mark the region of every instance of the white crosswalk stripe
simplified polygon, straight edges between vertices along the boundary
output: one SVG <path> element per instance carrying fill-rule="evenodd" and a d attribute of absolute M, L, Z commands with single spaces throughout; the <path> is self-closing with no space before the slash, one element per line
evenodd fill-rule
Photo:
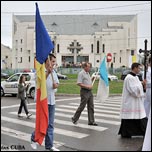
<path fill-rule="evenodd" d="M 112 118 L 119 119 L 120 117 L 116 115 L 105 114 L 101 113 L 95 113 L 95 116 L 101 116 L 109 118 Z M 65 112 L 73 113 L 75 111 L 72 110 L 60 108 L 56 108 L 56 111 Z M 83 114 L 87 114 L 87 112 L 85 111 L 82 112 Z"/>
<path fill-rule="evenodd" d="M 120 122 L 119 121 L 109 120 L 101 119 L 95 118 L 96 122 L 100 122 L 102 125 L 102 123 L 116 125 L 120 125 Z M 69 114 L 61 113 L 58 112 L 54 115 L 62 117 L 71 118 L 72 116 L 73 115 L 70 116 Z M 83 120 L 88 121 L 88 120 L 87 116 L 83 117 L 85 116 L 81 116 L 81 120 Z M 95 127 L 96 127 L 96 126 L 95 125 Z"/>
<path fill-rule="evenodd" d="M 95 113 L 95 116 L 101 116 L 111 118 L 120 119 L 119 115 L 115 115 L 105 114 L 99 113 Z M 57 114 L 58 110 L 60 112 L 66 112 L 71 113 L 71 116 L 73 114 L 74 110 L 65 109 L 61 108 L 55 108 Z M 81 113 L 86 114 L 87 114 L 86 110 L 85 110 Z M 31 109 L 30 111 L 32 111 Z M 34 112 L 34 111 L 33 110 L 33 112 Z"/>
<path fill-rule="evenodd" d="M 106 130 L 107 128 L 99 126 L 89 126 L 85 124 L 78 124 L 77 127 L 89 129 L 93 130 L 102 131 Z M 73 125 L 71 122 L 58 119 L 55 119 L 55 123 L 66 125 L 70 126 L 74 126 Z M 16 112 L 10 112 L 11 114 L 16 115 Z M 32 112 L 36 110 L 34 109 L 29 109 L 29 111 L 33 111 Z M 36 118 L 36 116 L 34 115 L 32 115 L 32 118 Z"/>
<path fill-rule="evenodd" d="M 90 126 L 87 124 L 88 120 L 88 115 L 87 108 L 85 108 L 81 115 L 80 119 L 83 120 L 75 126 L 72 122 L 71 119 L 79 105 L 80 98 L 78 97 L 76 98 L 60 99 L 56 101 L 73 101 L 72 100 L 77 101 L 75 102 L 67 102 L 66 105 L 61 103 L 59 104 L 56 102 L 55 123 L 55 127 L 54 132 L 55 134 L 64 136 L 69 138 L 80 139 L 90 136 L 90 130 L 98 131 L 100 132 L 104 131 L 108 129 L 108 124 L 113 125 L 120 125 L 120 118 L 119 113 L 120 115 L 120 109 L 121 101 L 122 97 L 110 97 L 103 103 L 101 103 L 96 100 L 94 100 L 95 113 L 95 121 L 100 124 L 97 126 Z M 35 115 L 36 109 L 33 109 L 33 106 L 35 106 L 35 103 L 31 103 L 29 104 L 28 105 L 28 110 L 33 114 L 30 120 L 33 120 L 31 121 L 27 121 L 26 118 L 26 114 L 23 118 L 25 118 L 25 119 L 21 119 L 17 117 L 17 113 L 15 109 L 14 112 L 12 109 L 19 106 L 20 105 L 5 106 L 0 108 L 3 109 L 9 109 L 10 107 L 10 111 L 7 113 L 11 115 L 11 117 L 7 116 L 1 116 L 1 121 L 4 121 L 8 123 L 12 123 L 18 125 L 22 125 L 28 127 L 35 128 Z M 9 128 L 4 126 L 5 122 L 1 128 L 1 132 L 4 136 L 5 135 L 20 139 L 25 141 L 30 142 L 30 140 L 31 134 L 17 130 L 13 128 Z M 66 144 L 60 141 L 56 141 L 54 142 L 60 146 Z M 83 134 L 82 130 L 83 132 L 82 128 L 83 129 L 89 130 Z M 63 127 L 60 128 L 60 126 L 65 126 L 63 130 Z M 44 142 L 42 145 L 44 146 Z M 104 123 L 104 128 L 103 126 Z"/>
<path fill-rule="evenodd" d="M 106 106 L 119 107 L 120 107 L 121 106 L 116 103 L 101 103 L 103 104 L 99 103 L 95 103 L 95 105 Z M 79 103 L 69 103 L 72 105 L 79 105 Z M 119 109 L 120 109 L 121 108 L 119 108 Z"/>
<path fill-rule="evenodd" d="M 63 129 L 55 128 L 54 131 L 54 133 L 63 135 L 68 136 L 75 138 L 83 138 L 89 136 L 88 134 L 81 133 L 72 131 L 68 131 Z M 4 116 L 1 116 L 1 120 L 14 123 L 17 124 L 24 124 L 24 126 L 26 126 L 34 128 L 35 127 L 35 123 L 31 122 L 28 122 L 26 121 L 13 118 L 9 118 Z"/>
<path fill-rule="evenodd" d="M 105 110 L 101 109 L 103 110 L 95 108 L 95 112 L 100 112 L 98 113 L 102 112 L 115 114 L 119 114 L 121 112 L 117 111 L 113 111 Z M 74 107 L 71 105 L 66 106 L 68 105 L 60 105 L 57 107 L 59 107 L 63 108 L 61 107 L 65 108 L 69 108 L 75 110 L 76 110 L 76 107 Z"/>
<path fill-rule="evenodd" d="M 9 128 L 1 126 L 1 133 L 9 136 L 14 137 L 18 139 L 23 140 L 29 142 L 30 142 L 31 136 L 31 134 L 30 134 L 16 130 Z M 54 141 L 55 144 L 59 146 L 63 145 L 65 144 L 57 141 Z M 43 141 L 42 146 L 44 146 L 44 142 Z"/>
<path fill-rule="evenodd" d="M 115 125 L 120 125 L 120 122 L 118 121 L 110 120 L 100 119 L 96 118 L 96 122 L 105 123 Z M 60 112 L 55 112 L 55 116 L 65 117 L 66 118 L 70 118 L 71 121 L 72 113 L 71 115 Z M 83 120 L 87 121 L 88 119 L 86 115 L 85 118 L 82 114 L 81 119 L 82 120 Z M 30 112 L 35 112 L 35 109 L 29 109 Z M 55 118 L 55 120 L 56 120 L 56 119 Z M 95 127 L 96 127 L 96 126 L 95 125 Z"/>

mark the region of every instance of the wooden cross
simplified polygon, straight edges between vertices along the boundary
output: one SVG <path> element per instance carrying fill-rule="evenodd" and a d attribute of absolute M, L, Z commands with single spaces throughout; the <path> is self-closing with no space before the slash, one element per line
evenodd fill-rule
<path fill-rule="evenodd" d="M 147 42 L 149 41 L 145 40 L 144 43 L 145 41 L 145 50 L 140 49 L 139 52 L 140 53 L 144 52 L 144 78 L 146 81 L 146 73 L 148 64 L 147 63 L 147 58 L 149 54 L 150 52 L 151 54 L 151 50 L 147 50 Z M 142 88 L 144 89 L 144 92 L 146 92 L 146 88 Z"/>
<path fill-rule="evenodd" d="M 147 50 L 147 42 L 149 41 L 145 40 L 144 43 L 145 41 L 145 50 L 140 49 L 139 52 L 140 53 L 144 52 L 144 79 L 146 79 L 147 63 L 148 61 L 147 62 L 147 58 L 149 54 L 150 52 L 151 54 L 151 50 Z"/>

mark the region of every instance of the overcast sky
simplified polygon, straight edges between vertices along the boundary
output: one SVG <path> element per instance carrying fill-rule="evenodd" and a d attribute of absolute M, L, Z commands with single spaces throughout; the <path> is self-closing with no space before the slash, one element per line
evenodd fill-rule
<path fill-rule="evenodd" d="M 77 14 L 86 14 L 93 15 L 97 14 L 102 15 L 120 15 L 129 14 L 133 15 L 137 14 L 138 20 L 137 24 L 138 31 L 137 35 L 138 47 L 137 49 L 144 49 L 144 40 L 147 39 L 148 41 L 148 49 L 151 49 L 151 1 L 1 1 L 1 43 L 12 48 L 12 14 L 19 15 L 35 15 L 35 2 L 37 2 L 39 7 L 40 13 L 42 15 L 53 15 L 58 14 L 56 15 Z"/>

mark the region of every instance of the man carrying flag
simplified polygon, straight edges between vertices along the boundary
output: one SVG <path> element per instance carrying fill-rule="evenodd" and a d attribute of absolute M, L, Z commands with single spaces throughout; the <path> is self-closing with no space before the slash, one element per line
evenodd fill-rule
<path fill-rule="evenodd" d="M 97 95 L 97 100 L 100 100 L 98 101 L 103 102 L 108 98 L 109 94 L 109 87 L 108 74 L 106 66 L 106 56 L 105 56 L 101 63 L 99 70 L 100 78 L 98 86 Z"/>
<path fill-rule="evenodd" d="M 73 124 L 77 124 L 78 121 L 81 115 L 81 114 L 87 104 L 88 116 L 88 125 L 92 125 L 95 126 L 99 125 L 95 122 L 94 113 L 94 105 L 92 89 L 93 87 L 91 78 L 89 73 L 91 68 L 91 64 L 86 62 L 83 65 L 83 69 L 79 72 L 77 81 L 77 85 L 80 86 L 81 90 L 80 91 L 81 101 L 79 106 L 76 111 L 74 115 L 71 119 L 72 119 Z"/>
<path fill-rule="evenodd" d="M 32 148 L 36 149 L 37 147 L 36 143 L 40 144 L 41 145 L 45 136 L 45 145 L 46 148 L 52 148 L 53 146 L 53 139 L 52 135 L 53 130 L 52 123 L 53 116 L 52 111 L 49 105 L 47 95 L 46 77 L 48 78 L 45 73 L 45 69 L 47 69 L 48 72 L 46 73 L 49 75 L 51 71 L 50 70 L 50 59 L 52 59 L 51 56 L 49 60 L 48 56 L 53 48 L 54 48 L 53 44 L 46 30 L 40 15 L 37 3 L 36 4 L 36 66 L 36 75 L 37 79 L 36 84 L 37 85 L 36 90 L 36 121 L 35 130 L 32 134 L 31 139 L 31 144 Z M 56 85 L 55 85 L 56 88 L 58 86 Z M 48 147 L 46 147 L 46 146 L 50 146 Z M 51 125 L 51 130 L 50 128 Z M 53 86 L 54 87 L 54 83 Z"/>

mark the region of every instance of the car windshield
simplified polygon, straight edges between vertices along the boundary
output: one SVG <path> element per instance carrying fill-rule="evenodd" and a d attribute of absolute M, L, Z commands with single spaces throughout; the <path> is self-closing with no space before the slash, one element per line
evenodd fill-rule
<path fill-rule="evenodd" d="M 14 75 L 11 77 L 9 79 L 10 82 L 18 81 L 20 74 L 15 74 L 17 75 Z"/>

